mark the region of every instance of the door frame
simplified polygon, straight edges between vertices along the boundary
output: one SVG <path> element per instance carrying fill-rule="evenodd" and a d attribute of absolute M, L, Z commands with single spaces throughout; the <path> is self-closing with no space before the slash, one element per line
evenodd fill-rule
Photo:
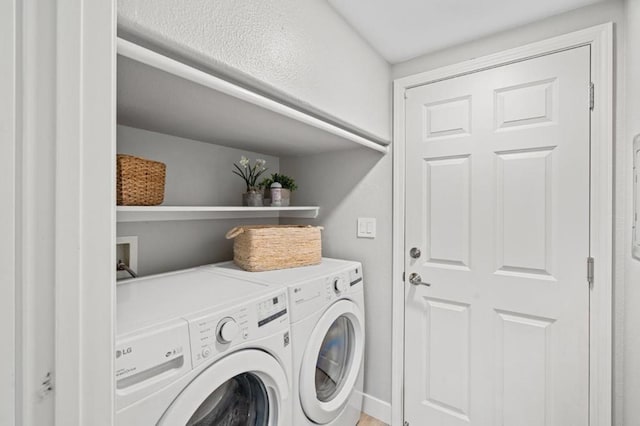
<path fill-rule="evenodd" d="M 392 425 L 404 425 L 404 323 L 405 293 L 404 289 L 405 181 L 405 93 L 408 89 L 554 53 L 581 46 L 591 46 L 591 79 L 595 86 L 595 103 L 591 116 L 591 214 L 590 235 L 591 255 L 595 260 L 594 282 L 590 296 L 590 386 L 589 417 L 591 426 L 610 426 L 612 411 L 612 273 L 613 257 L 612 245 L 613 233 L 613 64 L 613 22 L 604 24 L 497 53 L 401 78 L 394 80 L 393 91 L 393 180 L 392 331 Z M 585 258 L 585 286 L 586 282 L 586 262 Z"/>
<path fill-rule="evenodd" d="M 4 78 L 0 79 L 0 137 L 3 141 L 0 145 L 0 191 L 3 201 L 3 207 L 0 211 L 0 233 L 3 237 L 0 241 L 0 302 L 0 345 L 6 349 L 0 355 L 0 394 L 4 396 L 0 401 L 0 424 L 16 424 L 17 398 L 17 374 L 16 363 L 18 352 L 16 344 L 16 309 L 17 247 L 16 213 L 20 195 L 17 190 L 19 168 L 17 154 L 20 136 L 18 127 L 19 113 L 18 106 L 20 85 L 19 70 L 21 8 L 16 0 L 12 0 L 0 3 L 0 50 L 4 53 L 0 59 L 0 73 Z"/>
<path fill-rule="evenodd" d="M 55 362 L 54 367 L 55 425 L 76 426 L 88 425 L 112 426 L 115 418 L 115 373 L 114 363 L 115 329 L 115 222 L 116 80 L 116 1 L 65 0 L 56 4 L 56 85 L 55 210 L 55 275 Z"/>

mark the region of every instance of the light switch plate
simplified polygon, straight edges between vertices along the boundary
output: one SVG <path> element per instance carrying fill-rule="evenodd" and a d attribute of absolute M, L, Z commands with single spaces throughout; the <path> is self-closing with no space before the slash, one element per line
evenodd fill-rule
<path fill-rule="evenodd" d="M 376 218 L 358 218 L 357 225 L 357 238 L 370 238 L 372 239 L 376 237 Z"/>

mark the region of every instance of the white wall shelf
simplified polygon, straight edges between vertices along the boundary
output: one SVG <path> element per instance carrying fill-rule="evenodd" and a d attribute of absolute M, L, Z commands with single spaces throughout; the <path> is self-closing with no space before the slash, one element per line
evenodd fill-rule
<path fill-rule="evenodd" d="M 388 147 L 315 117 L 170 58 L 122 39 L 118 39 L 117 46 L 118 57 L 117 66 L 117 105 L 118 123 L 125 125 L 191 139 L 278 156 L 296 156 L 363 147 L 383 153 L 388 153 Z"/>
<path fill-rule="evenodd" d="M 307 218 L 312 219 L 317 217 L 319 208 L 315 206 L 273 207 L 251 207 L 229 206 L 117 206 L 117 222 L 175 221 L 229 219 L 270 218 Z"/>

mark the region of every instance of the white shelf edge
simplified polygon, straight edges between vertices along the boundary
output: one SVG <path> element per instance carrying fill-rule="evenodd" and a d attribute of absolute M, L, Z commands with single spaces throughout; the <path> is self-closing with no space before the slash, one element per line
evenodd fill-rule
<path fill-rule="evenodd" d="M 232 219 L 267 218 L 305 218 L 312 219 L 318 216 L 319 207 L 311 206 L 273 207 L 207 206 L 116 206 L 117 222 L 121 223 L 132 222 L 167 221 L 182 221 L 199 220 Z"/>
<path fill-rule="evenodd" d="M 343 138 L 367 148 L 386 154 L 389 150 L 388 146 L 385 146 L 348 131 L 332 124 L 309 115 L 295 109 L 209 74 L 118 37 L 117 42 L 117 53 L 123 56 L 212 89 L 256 105 L 268 110 L 317 128 Z"/>

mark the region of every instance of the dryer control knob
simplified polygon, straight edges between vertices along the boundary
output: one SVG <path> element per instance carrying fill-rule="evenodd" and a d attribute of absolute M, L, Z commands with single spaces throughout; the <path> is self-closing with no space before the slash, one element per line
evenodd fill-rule
<path fill-rule="evenodd" d="M 226 318 L 221 320 L 217 327 L 217 339 L 220 343 L 224 344 L 232 342 L 239 335 L 240 329 L 237 323 L 234 319 L 230 318 Z"/>
<path fill-rule="evenodd" d="M 346 280 L 343 278 L 338 278 L 334 279 L 334 289 L 336 293 L 341 293 L 345 292 L 348 288 L 348 284 Z"/>

